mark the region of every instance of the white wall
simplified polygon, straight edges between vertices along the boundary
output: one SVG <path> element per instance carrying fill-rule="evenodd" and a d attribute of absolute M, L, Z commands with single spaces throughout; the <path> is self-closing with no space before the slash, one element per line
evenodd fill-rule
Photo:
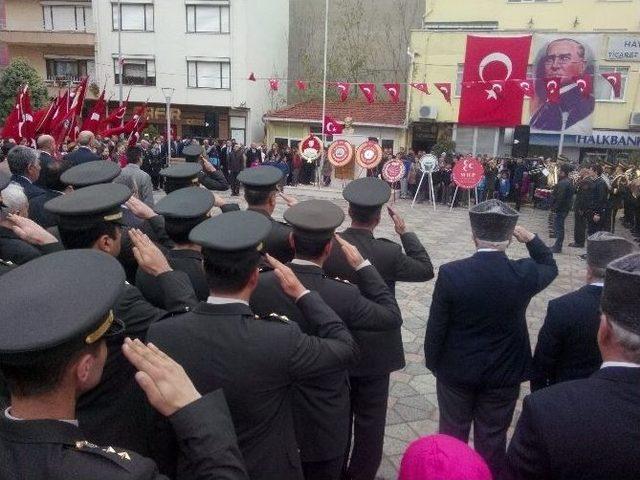
<path fill-rule="evenodd" d="M 270 76 L 276 73 L 283 77 L 287 76 L 288 0 L 230 0 L 230 34 L 186 33 L 186 11 L 185 0 L 154 0 L 154 32 L 122 32 L 122 55 L 154 55 L 156 68 L 156 86 L 134 86 L 131 95 L 131 101 L 165 103 L 161 88 L 170 87 L 175 89 L 172 102 L 176 104 L 230 107 L 245 107 L 250 109 L 247 136 L 247 141 L 262 139 L 264 130 L 262 116 L 270 107 L 270 98 L 266 82 L 248 82 L 247 77 L 252 70 L 259 76 Z M 107 89 L 114 94 L 114 99 L 118 99 L 118 87 L 114 82 L 113 57 L 118 51 L 117 32 L 112 30 L 111 2 L 104 0 L 93 0 L 93 7 L 97 27 L 96 44 L 97 82 L 101 85 L 107 78 Z M 220 90 L 187 88 L 187 57 L 231 58 L 231 90 Z M 141 3 L 140 0 L 123 0 L 123 2 Z M 130 88 L 125 86 L 124 96 Z"/>

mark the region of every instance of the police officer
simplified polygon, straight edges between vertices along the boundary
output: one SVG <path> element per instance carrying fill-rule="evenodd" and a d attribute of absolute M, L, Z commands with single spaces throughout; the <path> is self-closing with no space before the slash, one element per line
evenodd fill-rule
<path fill-rule="evenodd" d="M 147 454 L 147 439 L 143 403 L 141 393 L 135 384 L 134 376 L 135 372 L 122 356 L 121 351 L 122 337 L 113 337 L 107 343 L 109 353 L 101 383 L 79 399 L 78 410 L 86 434 L 99 443 L 110 444 L 118 443 L 140 453 Z M 122 205 L 132 194 L 126 186 L 111 183 L 87 187 L 49 201 L 45 206 L 49 211 L 59 216 L 59 230 L 62 242 L 67 249 L 95 249 L 116 257 L 120 252 L 122 232 Z M 147 237 L 135 229 L 129 232 L 138 265 L 156 278 L 165 302 L 165 309 L 156 308 L 147 301 L 136 287 L 128 284 L 123 288 L 114 304 L 114 314 L 125 324 L 125 333 L 133 338 L 144 339 L 149 326 L 159 320 L 176 313 L 183 313 L 198 302 L 186 273 L 173 270 L 162 253 Z M 63 288 L 68 288 L 62 283 L 57 283 Z"/>
<path fill-rule="evenodd" d="M 271 229 L 265 241 L 265 251 L 281 262 L 286 263 L 293 259 L 294 253 L 289 241 L 289 237 L 292 231 L 291 227 L 285 223 L 275 220 L 272 216 L 276 206 L 276 199 L 279 184 L 283 178 L 282 170 L 272 166 L 261 166 L 243 170 L 238 176 L 238 181 L 244 185 L 244 196 L 248 206 L 248 210 L 254 211 L 263 215 L 271 222 Z M 235 204 L 227 204 L 220 206 L 223 212 L 239 210 L 239 206 Z"/>
<path fill-rule="evenodd" d="M 175 270 L 185 272 L 189 278 L 199 301 L 205 301 L 209 295 L 209 291 L 202 263 L 201 247 L 190 242 L 189 233 L 193 228 L 207 219 L 214 204 L 214 197 L 208 190 L 196 187 L 189 187 L 174 191 L 159 201 L 154 210 L 165 218 L 165 230 L 175 246 L 165 253 L 171 267 Z M 164 308 L 164 300 L 156 278 L 148 274 L 139 267 L 136 277 L 136 285 L 148 301 L 157 307 Z"/>
<path fill-rule="evenodd" d="M 357 249 L 342 239 L 337 240 L 356 276 L 361 289 L 344 281 L 326 276 L 321 267 L 335 245 L 331 242 L 335 230 L 344 220 L 344 212 L 333 203 L 321 200 L 310 200 L 298 204 L 285 211 L 284 218 L 294 228 L 291 240 L 296 253 L 289 266 L 305 287 L 318 292 L 323 299 L 341 318 L 361 345 L 359 333 L 392 331 L 400 327 L 402 318 L 395 298 L 380 275 L 369 261 L 363 259 Z M 348 373 L 344 370 L 306 380 L 296 385 L 293 401 L 294 419 L 305 479 L 332 480 L 340 477 L 350 432 L 350 407 Z M 261 274 L 258 286 L 251 299 L 252 309 L 258 314 L 264 315 L 273 312 L 284 315 L 298 324 L 303 332 L 310 335 L 317 335 L 317 325 L 309 321 L 295 304 L 280 288 L 274 271 Z"/>
<path fill-rule="evenodd" d="M 190 240 L 203 247 L 204 265 L 211 291 L 207 302 L 199 304 L 191 313 L 153 324 L 147 338 L 182 364 L 201 392 L 209 392 L 223 387 L 238 436 L 240 446 L 251 480 L 302 479 L 299 451 L 295 436 L 290 400 L 291 389 L 297 382 L 347 368 L 357 355 L 357 345 L 340 319 L 326 304 L 319 295 L 306 289 L 289 268 L 267 255 L 284 292 L 296 305 L 310 324 L 315 326 L 317 338 L 303 334 L 297 324 L 276 314 L 256 318 L 248 302 L 258 282 L 261 247 L 271 228 L 271 222 L 263 215 L 249 211 L 225 213 L 203 222 L 191 231 Z M 175 449 L 170 438 L 163 437 L 164 428 L 152 436 L 158 447 L 155 455 L 165 463 L 162 471 L 173 472 L 175 468 Z M 190 478 L 180 467 L 179 474 Z"/>
<path fill-rule="evenodd" d="M 121 293 L 125 277 L 122 267 L 110 256 L 94 250 L 62 251 L 39 258 L 4 275 L 0 280 L 0 288 L 3 293 L 3 307 L 0 311 L 0 369 L 7 380 L 11 391 L 11 406 L 0 414 L 0 478 L 7 480 L 30 478 L 64 479 L 71 478 L 117 479 L 165 479 L 152 461 L 119 446 L 98 446 L 88 440 L 76 415 L 78 397 L 98 384 L 107 354 L 106 339 L 114 338 L 123 327 L 111 309 Z M 202 398 L 181 368 L 159 350 L 128 340 L 123 347 L 123 353 L 139 372 L 139 383 L 154 407 L 169 419 L 179 439 L 179 447 L 194 470 L 194 478 L 247 478 L 237 446 L 227 406 L 220 389 Z M 34 296 L 34 288 L 43 294 Z"/>
<path fill-rule="evenodd" d="M 361 350 L 360 363 L 350 371 L 351 395 L 353 422 L 353 446 L 347 476 L 354 479 L 374 479 L 382 458 L 390 373 L 405 367 L 404 353 L 400 327 L 388 332 L 358 332 L 358 339 Z M 388 184 L 380 179 L 371 177 L 352 181 L 343 192 L 343 196 L 349 203 L 349 215 L 351 219 L 351 227 L 340 233 L 341 237 L 355 246 L 362 256 L 370 261 L 395 294 L 395 281 L 420 282 L 430 280 L 434 274 L 430 258 L 415 233 L 408 232 L 402 218 L 389 208 L 389 212 L 402 242 L 402 246 L 386 239 L 374 237 L 374 231 L 380 221 L 382 206 L 389 201 L 391 190 Z M 323 266 L 328 275 L 345 279 L 359 285 L 359 281 L 340 248 L 333 248 L 331 254 Z"/>

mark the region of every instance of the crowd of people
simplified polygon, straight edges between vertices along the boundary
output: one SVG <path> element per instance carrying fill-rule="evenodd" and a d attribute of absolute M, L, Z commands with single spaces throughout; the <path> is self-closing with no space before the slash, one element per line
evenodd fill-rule
<path fill-rule="evenodd" d="M 380 178 L 352 180 L 343 191 L 348 212 L 326 200 L 297 201 L 281 191 L 282 184 L 296 181 L 296 164 L 284 150 L 193 142 L 176 143 L 176 153 L 187 161 L 169 166 L 161 160 L 163 143 L 106 147 L 123 155 L 123 167 L 95 146 L 109 141 L 81 131 L 76 149 L 60 156 L 51 136 L 39 137 L 38 149 L 4 142 L 0 167 L 0 289 L 4 301 L 0 316 L 0 479 L 51 478 L 374 480 L 382 459 L 390 374 L 406 366 L 401 333 L 402 313 L 395 296 L 396 282 L 428 282 L 436 273 L 425 246 L 389 203 L 392 187 Z M 588 228 L 583 288 L 552 301 L 533 353 L 525 314 L 532 298 L 551 284 L 559 273 L 552 249 L 521 224 L 518 209 L 533 187 L 526 190 L 524 176 L 554 177 L 555 169 L 522 161 L 485 159 L 485 184 L 469 216 L 476 254 L 440 266 L 426 319 L 424 350 L 426 368 L 436 376 L 440 434 L 416 439 L 401 459 L 400 480 L 571 479 L 636 479 L 640 468 L 640 255 L 633 243 L 602 228 Z M 574 197 L 566 182 L 584 180 L 561 164 L 551 206 L 557 220 Z M 523 382 L 531 382 L 532 394 L 527 396 L 510 444 L 506 439 Z M 374 235 L 386 208 L 398 236 L 398 243 Z M 506 253 L 513 240 L 526 246 L 530 257 L 512 261 Z M 229 189 L 237 196 L 242 186 L 246 210 L 214 192 Z M 608 225 L 607 211 L 588 211 L 595 227 Z M 279 199 L 286 203 L 283 223 L 272 218 Z M 155 202 L 153 189 L 162 187 L 168 195 Z M 439 174 L 454 165 L 443 157 Z M 502 179 L 514 184 L 502 196 Z M 337 233 L 347 216 L 350 227 Z M 472 425 L 474 451 L 468 446 Z"/>

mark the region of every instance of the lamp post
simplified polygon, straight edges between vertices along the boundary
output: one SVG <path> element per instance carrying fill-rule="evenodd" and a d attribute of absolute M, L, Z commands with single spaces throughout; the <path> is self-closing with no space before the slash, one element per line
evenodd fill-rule
<path fill-rule="evenodd" d="M 166 123 L 167 159 L 166 164 L 169 165 L 171 160 L 171 120 L 170 111 L 172 95 L 175 93 L 175 89 L 170 87 L 166 87 L 162 89 L 166 102 Z"/>

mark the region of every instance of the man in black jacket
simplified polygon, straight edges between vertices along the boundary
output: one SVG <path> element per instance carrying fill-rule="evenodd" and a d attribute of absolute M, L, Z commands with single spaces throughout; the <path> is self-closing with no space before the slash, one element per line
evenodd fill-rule
<path fill-rule="evenodd" d="M 106 340 L 122 332 L 122 325 L 111 310 L 124 285 L 124 272 L 116 260 L 100 252 L 89 250 L 76 250 L 56 253 L 17 268 L 0 279 L 4 305 L 0 312 L 0 369 L 7 380 L 11 391 L 11 404 L 0 416 L 0 476 L 3 480 L 83 478 L 165 480 L 152 461 L 122 447 L 116 443 L 97 446 L 94 438 L 82 431 L 84 426 L 76 417 L 77 398 L 99 383 L 107 354 Z M 148 396 L 150 403 L 171 421 L 179 440 L 180 451 L 193 467 L 193 479 L 247 479 L 224 397 L 220 389 L 202 398 L 179 365 L 158 350 L 127 339 L 123 347 L 123 353 L 138 373 L 139 385 Z M 32 295 L 34 287 L 41 295 Z"/>
<path fill-rule="evenodd" d="M 375 268 L 358 253 L 357 249 L 342 239 L 338 241 L 358 279 L 360 288 L 324 274 L 322 266 L 334 245 L 331 241 L 335 230 L 345 218 L 342 209 L 328 201 L 312 200 L 299 203 L 285 212 L 285 220 L 295 228 L 291 238 L 296 257 L 288 265 L 299 278 L 305 287 L 318 292 L 323 299 L 342 319 L 358 343 L 362 344 L 359 334 L 365 332 L 382 332 L 395 330 L 401 326 L 402 320 L 399 308 L 393 295 Z M 350 402 L 347 369 L 304 380 L 295 386 L 293 401 L 294 421 L 305 480 L 330 480 L 339 478 L 347 448 L 350 431 Z M 251 306 L 258 315 L 266 315 L 273 311 L 285 316 L 298 324 L 303 332 L 310 335 L 317 335 L 318 327 L 307 319 L 296 305 L 279 287 L 275 272 L 270 271 L 262 274 L 257 288 L 251 298 Z"/>
<path fill-rule="evenodd" d="M 536 392 L 525 398 L 522 412 L 509 448 L 508 457 L 510 478 L 521 480 L 636 480 L 640 469 L 640 291 L 640 254 L 635 253 L 614 261 L 607 266 L 601 305 L 602 312 L 597 339 L 603 362 L 601 368 L 589 378 L 562 383 Z"/>
<path fill-rule="evenodd" d="M 357 357 L 357 346 L 341 319 L 331 310 L 317 293 L 307 290 L 288 267 L 267 256 L 283 291 L 296 305 L 310 324 L 314 325 L 317 336 L 311 337 L 302 333 L 298 325 L 276 314 L 257 319 L 248 303 L 259 277 L 260 248 L 271 227 L 269 220 L 256 212 L 244 211 L 219 215 L 200 224 L 191 231 L 190 240 L 203 247 L 204 264 L 211 292 L 206 303 L 200 303 L 191 313 L 156 323 L 149 331 L 148 339 L 182 364 L 200 391 L 209 392 L 223 388 L 236 429 L 240 446 L 251 480 L 303 479 L 298 447 L 295 436 L 290 398 L 295 383 L 347 368 Z M 153 456 L 164 462 L 163 471 L 172 473 L 177 467 L 180 478 L 192 478 L 176 460 L 176 449 L 172 442 L 170 428 L 163 424 L 153 438 L 157 448 Z"/>
<path fill-rule="evenodd" d="M 353 447 L 346 477 L 356 479 L 374 479 L 382 458 L 390 373 L 403 368 L 405 363 L 400 327 L 387 332 L 359 332 L 358 336 L 361 347 L 361 358 L 357 366 L 350 370 L 351 396 L 353 424 Z M 433 278 L 433 267 L 426 251 L 415 233 L 408 232 L 403 219 L 390 208 L 388 210 L 403 246 L 386 239 L 374 237 L 374 230 L 379 225 L 382 207 L 390 200 L 391 190 L 387 183 L 377 178 L 363 178 L 351 182 L 342 193 L 348 202 L 351 227 L 340 233 L 341 237 L 356 247 L 363 257 L 369 260 L 380 274 L 395 295 L 395 281 L 412 282 L 428 281 Z M 340 248 L 334 244 L 331 254 L 323 266 L 328 275 L 348 280 L 352 283 L 359 284 L 359 280 Z"/>
<path fill-rule="evenodd" d="M 73 166 L 88 162 L 101 160 L 100 156 L 95 153 L 92 148 L 95 138 L 94 134 L 89 131 L 83 131 L 78 134 L 78 148 L 74 151 L 68 154 L 65 158 L 65 160 L 69 161 Z"/>
<path fill-rule="evenodd" d="M 41 170 L 39 154 L 36 150 L 26 146 L 15 146 L 9 152 L 7 158 L 9 168 L 12 174 L 11 180 L 23 187 L 25 195 L 29 201 L 34 198 L 45 193 L 45 190 L 35 184 L 39 179 Z"/>
<path fill-rule="evenodd" d="M 470 212 L 471 225 L 477 253 L 471 257 L 444 265 L 440 269 L 433 295 L 424 344 L 426 365 L 437 378 L 437 392 L 440 415 L 439 432 L 468 442 L 471 424 L 474 424 L 474 446 L 487 462 L 498 479 L 504 467 L 507 430 L 511 422 L 520 388 L 520 383 L 530 378 L 531 351 L 526 319 L 526 310 L 532 298 L 550 284 L 557 276 L 558 270 L 552 253 L 537 236 L 517 225 L 518 213 L 499 200 L 489 200 L 472 208 Z M 505 253 L 513 237 L 527 246 L 531 259 L 510 260 Z"/>
<path fill-rule="evenodd" d="M 606 232 L 598 232 L 587 239 L 587 270 L 586 275 L 587 285 L 576 291 L 563 296 L 549 302 L 546 318 L 539 334 L 533 360 L 534 374 L 531 380 L 531 390 L 533 391 L 561 382 L 588 377 L 598 369 L 602 362 L 596 339 L 600 321 L 600 302 L 606 267 L 609 263 L 634 251 L 635 245 L 624 238 L 614 236 Z"/>
<path fill-rule="evenodd" d="M 599 164 L 595 163 L 590 166 L 590 170 L 595 178 L 594 188 L 592 192 L 592 207 L 588 221 L 588 234 L 591 235 L 599 231 L 608 231 L 609 227 L 607 219 L 608 217 L 609 193 L 609 186 L 602 176 L 603 172 L 603 167 Z"/>
<path fill-rule="evenodd" d="M 229 189 L 229 185 L 223 173 L 212 165 L 203 155 L 203 148 L 196 140 L 192 140 L 190 144 L 186 145 L 183 149 L 183 155 L 187 163 L 192 163 L 197 164 L 202 167 L 198 174 L 198 180 L 201 185 L 210 190 L 215 191 L 225 191 Z"/>
<path fill-rule="evenodd" d="M 593 217 L 594 203 L 593 204 L 596 177 L 593 171 L 588 168 L 582 168 L 577 178 L 575 188 L 576 194 L 574 206 L 574 242 L 568 245 L 569 247 L 576 248 L 585 248 L 586 233 L 590 221 L 593 221 Z"/>
<path fill-rule="evenodd" d="M 47 165 L 54 163 L 58 163 L 54 156 L 56 150 L 55 139 L 50 135 L 40 135 L 37 139 L 37 146 L 39 153 L 40 164 L 43 171 Z M 40 186 L 47 188 L 46 187 L 43 176 L 42 170 L 40 177 L 36 183 Z"/>
<path fill-rule="evenodd" d="M 572 167 L 568 164 L 562 164 L 558 170 L 558 182 L 554 188 L 552 198 L 552 205 L 551 209 L 554 213 L 554 231 L 556 240 L 554 245 L 551 249 L 553 253 L 561 253 L 565 235 L 565 221 L 572 207 L 574 192 L 571 180 L 568 177 Z"/>

